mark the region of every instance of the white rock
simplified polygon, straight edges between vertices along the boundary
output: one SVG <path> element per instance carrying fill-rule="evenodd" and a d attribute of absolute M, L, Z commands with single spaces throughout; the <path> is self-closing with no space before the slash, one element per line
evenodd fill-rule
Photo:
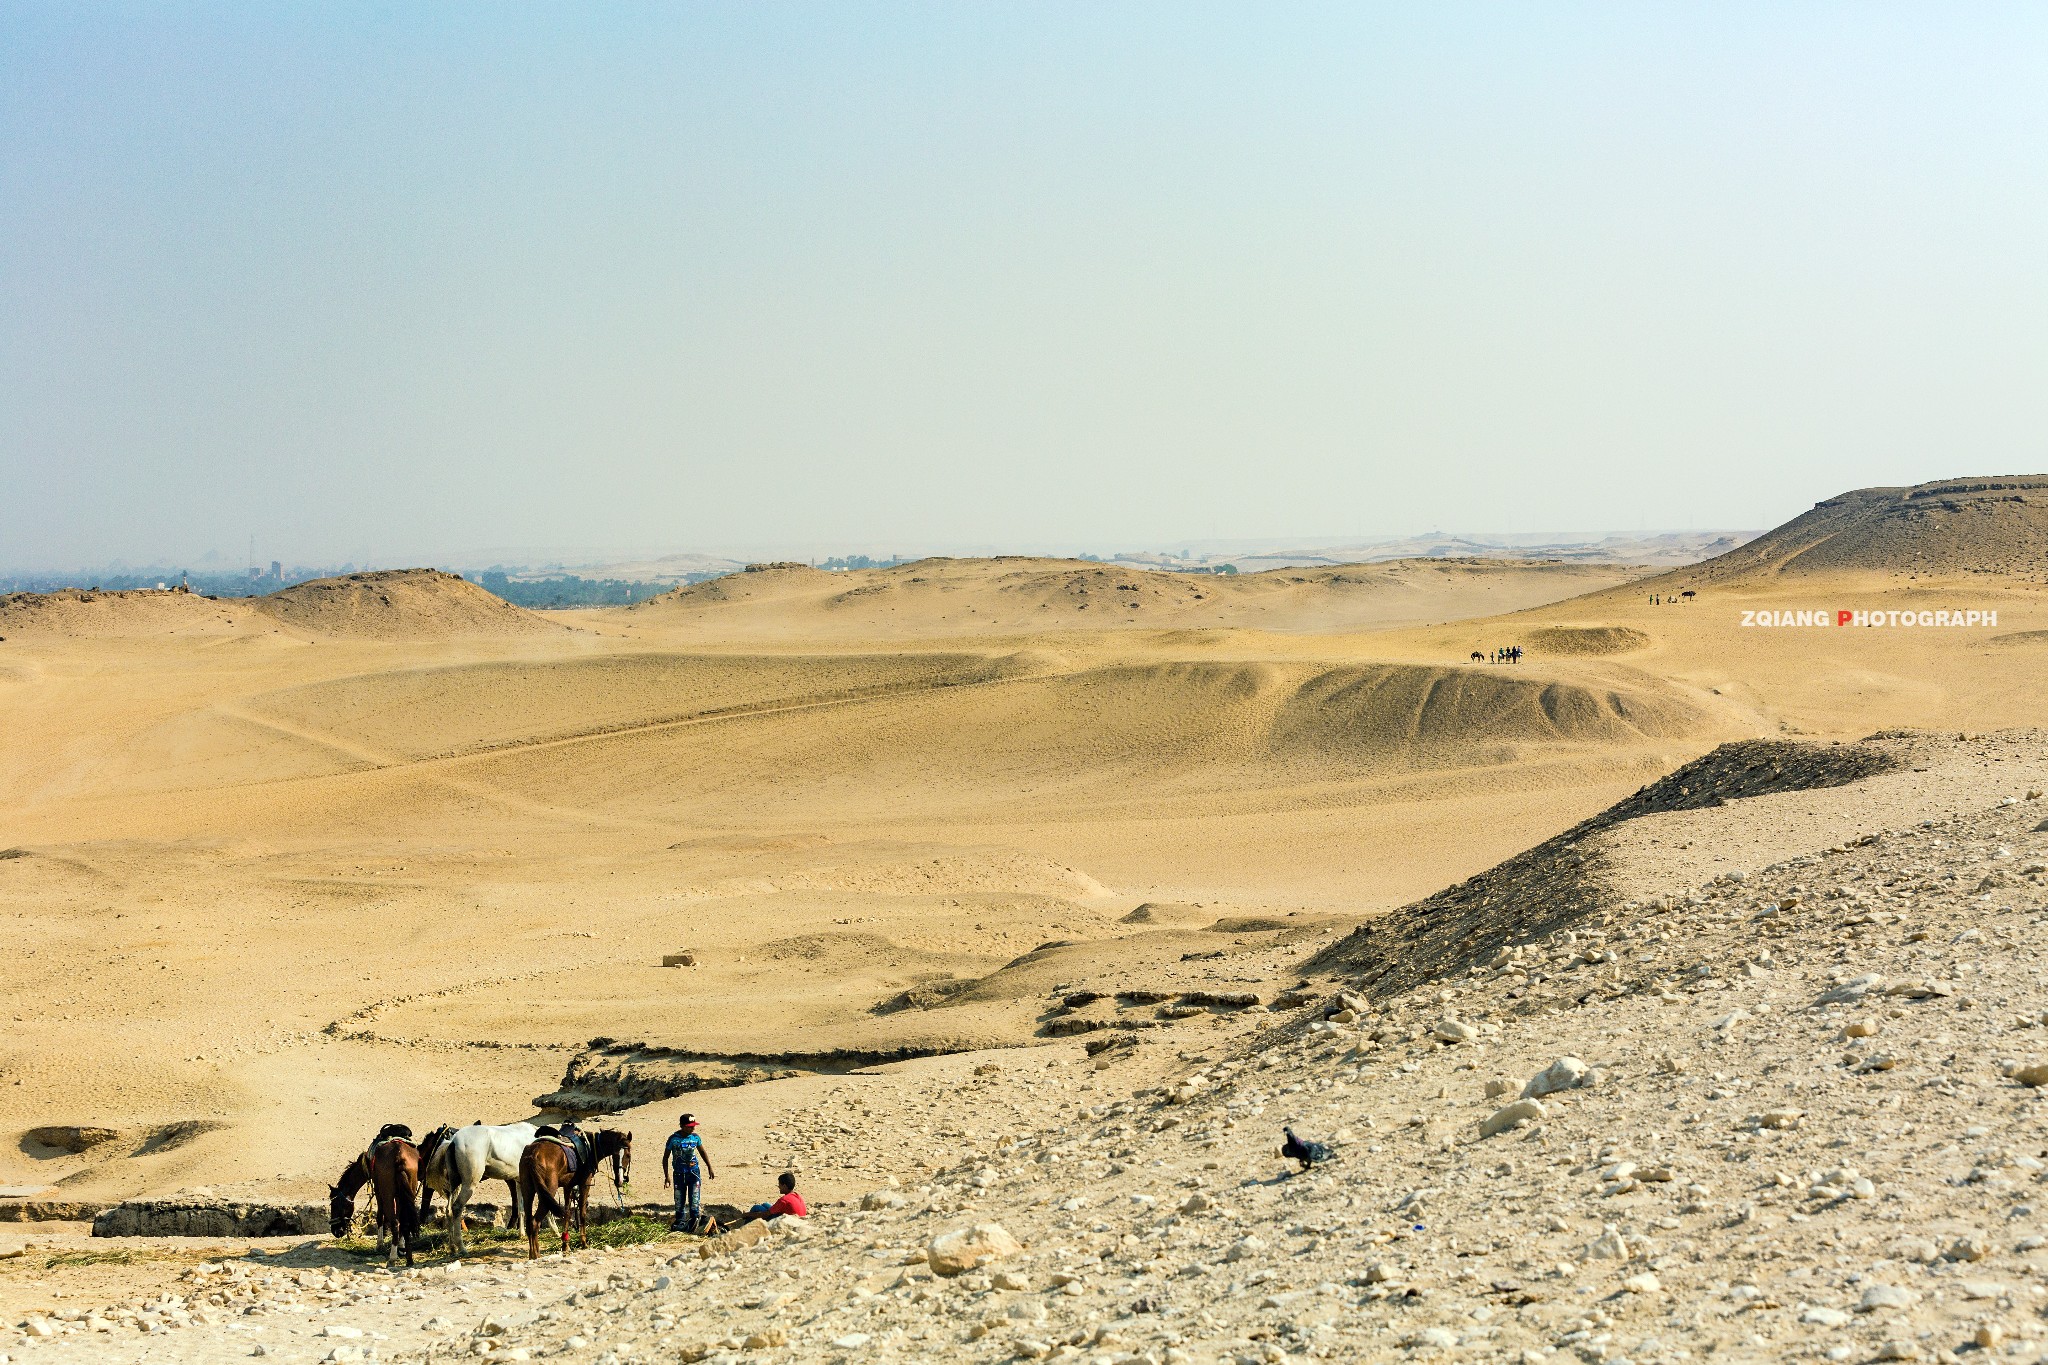
<path fill-rule="evenodd" d="M 1851 1321 L 1851 1314 L 1839 1309 L 1822 1306 L 1813 1306 L 1806 1309 L 1801 1315 L 1799 1320 L 1804 1323 L 1826 1327 L 1840 1327 Z"/>
<path fill-rule="evenodd" d="M 1522 1089 L 1523 1098 L 1536 1098 L 1576 1087 L 1583 1083 L 1589 1067 L 1582 1061 L 1570 1055 L 1559 1058 L 1530 1079 Z"/>
<path fill-rule="evenodd" d="M 1981 1260 L 1990 1255 L 1992 1248 L 1986 1239 L 1972 1235 L 1967 1235 L 1956 1240 L 1944 1254 L 1947 1259 L 1956 1261 L 1973 1262 Z"/>
<path fill-rule="evenodd" d="M 979 1267 L 989 1262 L 1016 1254 L 1022 1250 L 1021 1244 L 998 1223 L 985 1223 L 940 1234 L 929 1241 L 925 1249 L 928 1262 L 935 1274 L 951 1277 Z"/>
<path fill-rule="evenodd" d="M 1865 1288 L 1858 1305 L 1858 1311 L 1869 1312 L 1910 1307 L 1919 1301 L 1919 1295 L 1915 1292 L 1901 1287 L 1884 1284 L 1876 1284 Z"/>
<path fill-rule="evenodd" d="M 1478 1035 L 1478 1031 L 1471 1025 L 1453 1018 L 1447 1018 L 1434 1025 L 1432 1032 L 1434 1037 L 1443 1042 L 1456 1044 L 1473 1041 Z"/>
<path fill-rule="evenodd" d="M 1605 1224 L 1601 1235 L 1586 1246 L 1584 1253 L 1587 1259 L 1626 1259 L 1630 1254 L 1630 1246 L 1614 1224 Z"/>
<path fill-rule="evenodd" d="M 1515 1101 L 1497 1110 L 1479 1125 L 1480 1138 L 1488 1138 L 1547 1118 L 1547 1112 L 1542 1104 L 1535 1099 L 1526 1098 Z"/>

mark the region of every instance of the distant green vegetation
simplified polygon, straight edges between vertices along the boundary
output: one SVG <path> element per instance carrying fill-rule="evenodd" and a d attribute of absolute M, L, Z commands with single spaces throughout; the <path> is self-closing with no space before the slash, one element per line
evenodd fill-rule
<path fill-rule="evenodd" d="M 590 1248 L 614 1249 L 659 1241 L 674 1236 L 666 1220 L 636 1213 L 599 1223 L 593 1219 L 587 1231 Z M 525 1252 L 525 1236 L 517 1230 L 494 1226 L 468 1228 L 464 1233 L 466 1252 L 472 1256 Z M 359 1261 L 383 1260 L 384 1253 L 377 1248 L 374 1234 L 366 1233 L 331 1242 L 333 1249 Z M 415 1256 L 443 1254 L 445 1233 L 438 1225 L 441 1214 L 437 1205 L 436 1213 L 422 1232 L 415 1248 Z M 560 1248 L 560 1232 L 551 1224 L 541 1233 L 540 1242 L 543 1252 Z M 581 1249 L 577 1241 L 572 1239 L 572 1251 Z"/>
<path fill-rule="evenodd" d="M 669 583 L 611 579 L 588 579 L 569 574 L 541 579 L 512 579 L 503 570 L 494 568 L 480 572 L 476 580 L 484 589 L 518 606 L 537 609 L 627 605 L 654 597 L 675 585 Z M 697 581 L 718 575 L 687 575 L 684 581 Z"/>
<path fill-rule="evenodd" d="M 891 567 L 908 562 L 899 556 L 893 556 L 887 559 L 874 559 L 864 555 L 853 555 L 829 558 L 818 563 L 816 567 L 828 570 L 853 570 Z"/>
<path fill-rule="evenodd" d="M 109 1264 L 128 1264 L 147 1259 L 142 1251 L 132 1249 L 80 1251 L 59 1253 L 45 1257 L 42 1267 L 49 1269 Z"/>

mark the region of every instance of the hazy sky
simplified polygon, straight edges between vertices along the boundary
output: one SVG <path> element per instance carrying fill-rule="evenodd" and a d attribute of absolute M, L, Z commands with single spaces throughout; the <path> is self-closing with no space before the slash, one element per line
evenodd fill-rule
<path fill-rule="evenodd" d="M 135 4 L 0 1 L 0 563 L 19 567 L 202 554 L 394 559 L 493 546 L 1130 546 L 1220 536 L 1768 525 L 1846 487 L 2048 467 L 2048 8 L 2037 4 L 1101 4 Z"/>

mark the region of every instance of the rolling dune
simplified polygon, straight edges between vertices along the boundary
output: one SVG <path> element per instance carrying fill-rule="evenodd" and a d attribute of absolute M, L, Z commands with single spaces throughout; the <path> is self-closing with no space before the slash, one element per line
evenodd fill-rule
<path fill-rule="evenodd" d="M 770 568 L 625 609 L 535 617 L 443 575 L 378 576 L 246 605 L 143 593 L 131 600 L 13 599 L 1 649 L 0 910 L 20 947 L 0 967 L 16 1016 L 1 1043 L 0 1130 L 103 1128 L 124 1136 L 77 1152 L 35 1143 L 0 1150 L 0 1181 L 100 1199 L 203 1184 L 263 1198 L 307 1194 L 382 1121 L 521 1117 L 575 1071 L 583 1102 L 603 1103 L 604 1085 L 740 1084 L 869 1057 L 1047 1042 L 1046 1028 L 1150 1033 L 1200 1046 L 1222 1015 L 1113 998 L 1287 987 L 1283 968 L 1383 912 L 1459 886 L 1729 740 L 1844 742 L 1888 727 L 1998 728 L 2038 717 L 2039 691 L 2021 656 L 2048 624 L 2048 592 L 2021 574 L 1746 573 L 1705 581 L 1693 600 L 1652 605 L 1650 583 L 1611 569 L 1428 562 L 1230 579 L 1047 561 L 929 562 L 861 575 Z M 1703 808 L 1641 821 L 1629 877 L 1748 856 L 1803 820 L 1857 819 L 1847 797 L 1787 798 L 1784 818 L 1720 835 Z M 1951 606 L 1967 599 L 2000 615 L 1981 633 L 1743 629 L 1743 611 L 1820 603 Z M 1952 519 L 2031 515 L 1987 490 L 1919 499 Z M 1459 900 L 1456 936 L 1488 934 L 1484 898 Z M 258 1174 L 236 1162 L 251 1144 L 291 1155 Z M 1471 652 L 1523 644 L 1522 665 L 1472 664 Z M 1900 788 L 1930 800 L 1949 788 L 1903 774 Z"/>

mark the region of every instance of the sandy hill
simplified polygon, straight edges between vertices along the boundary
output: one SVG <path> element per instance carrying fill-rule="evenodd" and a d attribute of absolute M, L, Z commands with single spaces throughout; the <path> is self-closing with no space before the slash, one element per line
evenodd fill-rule
<path fill-rule="evenodd" d="M 607 615 L 642 625 L 699 624 L 721 629 L 828 632 L 1089 629 L 1226 626 L 1298 631 L 1345 630 L 1497 613 L 1554 601 L 1638 579 L 1646 571 L 1619 565 L 1495 559 L 1425 559 L 1221 575 L 1155 570 L 1124 564 L 1023 557 L 928 559 L 882 569 L 833 572 L 798 564 L 751 565 L 744 572 L 681 588 Z"/>
<path fill-rule="evenodd" d="M 327 637 L 418 641 L 473 636 L 496 636 L 560 631 L 562 627 L 505 601 L 458 576 L 429 568 L 355 573 L 297 584 L 257 601 L 257 607 L 266 614 L 298 630 Z"/>
<path fill-rule="evenodd" d="M 1854 573 L 1923 577 L 1981 573 L 2048 579 L 2048 475 L 1955 478 L 1915 486 L 1861 489 L 1827 499 L 1795 519 L 1724 554 L 1665 576 L 1660 582 L 1718 584 L 1783 576 Z"/>
<path fill-rule="evenodd" d="M 219 600 L 183 591 L 103 591 L 91 589 L 70 589 L 47 593 L 20 593 L 0 595 L 0 637 L 52 637 L 103 638 L 229 633 L 250 623 L 253 614 L 246 600 Z"/>

